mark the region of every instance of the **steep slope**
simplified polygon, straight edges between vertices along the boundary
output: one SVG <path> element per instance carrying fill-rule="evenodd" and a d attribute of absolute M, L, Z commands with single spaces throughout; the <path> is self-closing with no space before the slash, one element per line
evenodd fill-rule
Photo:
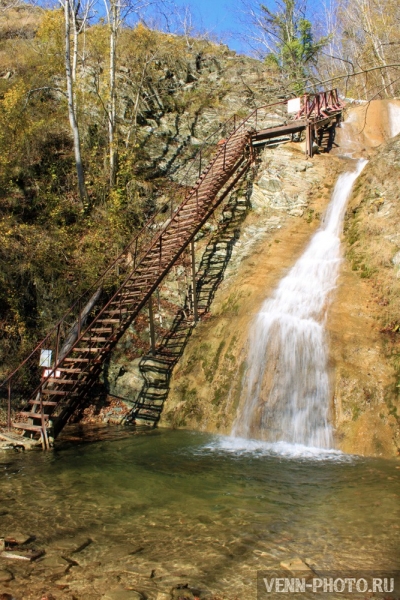
<path fill-rule="evenodd" d="M 229 433 L 234 419 L 242 388 L 242 378 L 245 374 L 249 325 L 264 300 L 277 284 L 285 271 L 290 268 L 303 251 L 311 235 L 319 225 L 321 215 L 329 199 L 336 172 L 340 168 L 336 159 L 323 154 L 314 157 L 313 161 L 306 161 L 299 145 L 289 144 L 273 149 L 264 150 L 250 198 L 252 209 L 242 226 L 240 236 L 234 248 L 224 281 L 216 295 L 209 319 L 198 326 L 174 374 L 170 393 L 163 419 L 164 424 Z"/>
<path fill-rule="evenodd" d="M 392 114 L 400 114 L 400 102 L 377 102 L 372 104 L 372 110 L 359 109 L 354 113 L 353 122 L 358 131 L 364 129 L 364 141 L 377 147 L 355 188 L 346 216 L 344 242 L 346 257 L 328 324 L 331 337 L 332 374 L 334 392 L 336 425 L 340 447 L 349 452 L 380 455 L 397 455 L 400 447 L 400 400 L 399 395 L 400 373 L 400 252 L 400 198 L 398 184 L 400 169 L 400 138 L 388 139 L 396 130 Z"/>
<path fill-rule="evenodd" d="M 77 194 L 72 142 L 64 93 L 63 38 L 62 11 L 21 6 L 1 11 L 0 39 L 0 380 L 21 361 L 82 292 L 88 288 L 155 210 L 171 196 L 186 191 L 179 183 L 188 162 L 211 132 L 218 133 L 220 124 L 234 113 L 247 114 L 253 105 L 267 103 L 270 80 L 259 61 L 236 55 L 225 46 L 198 39 L 192 40 L 139 27 L 122 31 L 118 51 L 117 94 L 117 118 L 120 161 L 116 187 L 110 190 L 107 168 L 108 37 L 106 27 L 98 24 L 86 31 L 84 60 L 79 60 L 77 75 L 78 118 L 82 140 L 82 151 L 89 205 L 83 208 Z"/>
<path fill-rule="evenodd" d="M 330 156 L 320 155 L 307 162 L 290 145 L 273 151 L 266 149 L 251 195 L 253 210 L 245 221 L 239 243 L 235 247 L 232 264 L 216 298 L 210 318 L 198 327 L 174 373 L 169 400 L 166 405 L 163 423 L 169 425 L 229 433 L 236 413 L 246 366 L 248 327 L 260 305 L 301 253 L 315 228 L 329 198 L 332 184 L 339 171 L 346 168 L 346 160 L 334 158 L 347 144 L 350 125 L 357 137 L 351 148 L 355 156 L 370 157 L 370 162 L 356 186 L 346 216 L 342 271 L 329 313 L 327 325 L 330 342 L 330 372 L 332 396 L 332 417 L 336 430 L 336 445 L 345 451 L 359 454 L 389 456 L 397 455 L 399 444 L 399 273 L 399 229 L 400 207 L 398 199 L 399 140 L 388 141 L 393 133 L 393 122 L 390 118 L 397 103 L 376 102 L 369 106 L 352 107 L 349 114 L 349 126 L 337 131 L 337 148 Z"/>

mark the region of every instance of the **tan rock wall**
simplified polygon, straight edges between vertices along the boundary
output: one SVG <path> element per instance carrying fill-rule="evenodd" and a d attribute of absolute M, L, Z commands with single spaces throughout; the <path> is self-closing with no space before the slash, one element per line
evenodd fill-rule
<path fill-rule="evenodd" d="M 230 432 L 241 394 L 242 379 L 246 369 L 247 339 L 249 325 L 266 297 L 275 287 L 284 273 L 291 267 L 303 251 L 311 236 L 318 226 L 320 217 L 328 202 L 339 164 L 338 159 L 331 159 L 326 155 L 318 155 L 311 161 L 306 161 L 297 144 L 290 144 L 274 149 L 264 150 L 251 197 L 252 210 L 243 225 L 222 285 L 216 295 L 210 317 L 198 325 L 174 373 L 168 400 L 165 406 L 161 424 L 193 428 L 224 433 Z"/>
<path fill-rule="evenodd" d="M 358 106 L 350 112 L 350 135 L 358 137 L 351 147 L 354 156 L 368 156 L 371 160 L 356 186 L 347 213 L 343 243 L 344 261 L 327 320 L 327 327 L 330 346 L 330 373 L 332 385 L 332 413 L 336 431 L 336 445 L 345 452 L 367 455 L 396 456 L 400 445 L 398 388 L 400 377 L 399 341 L 400 305 L 399 273 L 400 221 L 398 178 L 400 163 L 400 142 L 387 142 L 390 136 L 388 102 L 375 102 L 368 106 Z M 307 162 L 294 144 L 264 151 L 251 196 L 253 209 L 246 220 L 224 281 L 215 299 L 210 318 L 198 325 L 173 376 L 170 394 L 164 410 L 162 424 L 225 433 L 230 432 L 242 391 L 242 380 L 246 370 L 247 334 L 251 322 L 261 304 L 300 255 L 319 223 L 319 218 L 326 206 L 338 172 L 346 168 L 345 162 L 334 157 L 343 153 L 349 131 L 349 126 L 337 135 L 338 149 L 329 156 L 319 155 Z"/>

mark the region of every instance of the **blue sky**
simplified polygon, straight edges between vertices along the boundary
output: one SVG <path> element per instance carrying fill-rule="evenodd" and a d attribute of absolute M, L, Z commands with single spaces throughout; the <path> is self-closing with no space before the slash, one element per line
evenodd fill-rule
<path fill-rule="evenodd" d="M 181 6 L 185 6 L 189 5 L 195 20 L 195 24 L 197 28 L 206 30 L 238 52 L 249 52 L 249 49 L 244 40 L 243 30 L 244 28 L 240 21 L 243 16 L 243 6 L 240 0 L 175 0 L 176 4 Z M 316 0 L 309 0 L 308 3 L 309 12 L 312 13 L 319 4 Z M 259 2 L 252 0 L 255 4 L 262 3 L 272 8 L 274 7 L 274 0 L 262 0 Z"/>

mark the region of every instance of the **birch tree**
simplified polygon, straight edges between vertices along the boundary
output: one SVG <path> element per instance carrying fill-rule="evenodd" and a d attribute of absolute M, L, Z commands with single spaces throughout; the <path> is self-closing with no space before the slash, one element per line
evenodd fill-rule
<path fill-rule="evenodd" d="M 123 25 L 129 17 L 137 18 L 139 11 L 146 7 L 148 4 L 147 0 L 104 0 L 105 7 L 109 31 L 109 92 L 107 112 L 108 124 L 109 164 L 109 179 L 111 188 L 115 187 L 118 168 L 118 150 L 117 127 L 117 99 L 116 78 L 118 41 L 120 32 Z"/>
<path fill-rule="evenodd" d="M 399 24 L 400 20 L 400 6 L 398 0 L 339 0 L 335 1 L 327 0 L 325 7 L 326 26 L 331 32 L 331 42 L 320 55 L 318 68 L 321 80 L 348 74 L 351 79 L 344 79 L 347 94 L 362 98 L 393 96 L 399 93 L 400 71 L 394 66 L 398 61 L 398 52 L 400 44 Z M 352 77 L 357 72 L 358 76 Z"/>
<path fill-rule="evenodd" d="M 74 82 L 73 69 L 71 63 L 71 15 L 74 13 L 71 5 L 72 0 L 64 0 L 64 4 L 65 44 L 65 67 L 67 95 L 68 111 L 69 121 L 73 138 L 73 142 L 79 194 L 82 205 L 85 207 L 87 203 L 87 197 L 81 151 L 81 144 L 80 133 L 76 113 L 74 93 Z"/>

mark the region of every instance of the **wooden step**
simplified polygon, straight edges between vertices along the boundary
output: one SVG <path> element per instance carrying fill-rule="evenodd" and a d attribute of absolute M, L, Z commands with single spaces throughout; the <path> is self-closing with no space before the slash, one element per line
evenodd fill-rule
<path fill-rule="evenodd" d="M 111 302 L 110 302 L 109 306 L 117 305 L 115 304 L 120 304 L 123 306 L 125 300 L 140 300 L 143 294 L 142 290 L 138 289 L 138 287 L 135 287 L 135 289 L 131 291 L 127 290 L 126 289 L 124 294 L 121 293 L 116 299 Z"/>
<path fill-rule="evenodd" d="M 105 349 L 102 347 L 81 347 L 77 346 L 73 348 L 72 352 L 85 352 L 96 353 Z"/>
<path fill-rule="evenodd" d="M 58 390 L 52 390 L 45 388 L 43 389 L 42 390 L 42 394 L 49 395 L 58 395 L 62 396 L 69 395 L 70 393 L 70 391 Z"/>
<path fill-rule="evenodd" d="M 34 412 L 21 411 L 17 414 L 20 416 L 35 419 L 41 419 L 42 417 L 41 413 L 39 412 L 34 413 Z M 44 420 L 48 420 L 49 419 L 49 415 L 47 414 L 43 414 Z"/>
<path fill-rule="evenodd" d="M 81 338 L 82 341 L 97 342 L 106 342 L 110 340 L 110 338 L 100 337 L 89 336 L 85 336 Z"/>
<path fill-rule="evenodd" d="M 142 294 L 141 293 L 139 290 L 135 292 L 134 290 L 130 291 L 126 288 L 123 289 L 126 290 L 123 294 L 122 291 L 120 295 L 123 299 L 127 298 L 132 299 L 136 298 L 140 298 Z"/>
<path fill-rule="evenodd" d="M 58 402 L 50 401 L 44 401 L 43 399 L 42 404 L 44 406 L 57 406 L 58 404 Z M 41 403 L 40 400 L 29 400 L 29 404 L 36 405 L 40 406 Z"/>
<path fill-rule="evenodd" d="M 12 426 L 15 428 L 21 429 L 27 431 L 41 432 L 42 431 L 42 427 L 37 425 L 33 425 L 29 423 L 17 422 L 19 423 L 13 422 L 12 421 Z"/>
<path fill-rule="evenodd" d="M 105 318 L 106 319 L 101 319 L 101 322 L 106 323 L 120 323 L 120 321 L 119 319 Z M 81 359 L 79 360 L 83 360 L 85 359 Z"/>
<path fill-rule="evenodd" d="M 50 382 L 51 383 L 63 384 L 72 385 L 76 383 L 78 381 L 76 380 L 65 379 L 57 378 L 50 378 L 46 380 L 46 383 Z"/>
<path fill-rule="evenodd" d="M 122 295 L 123 301 L 133 301 L 142 297 L 142 294 L 137 294 L 131 295 L 127 293 L 127 294 Z"/>

